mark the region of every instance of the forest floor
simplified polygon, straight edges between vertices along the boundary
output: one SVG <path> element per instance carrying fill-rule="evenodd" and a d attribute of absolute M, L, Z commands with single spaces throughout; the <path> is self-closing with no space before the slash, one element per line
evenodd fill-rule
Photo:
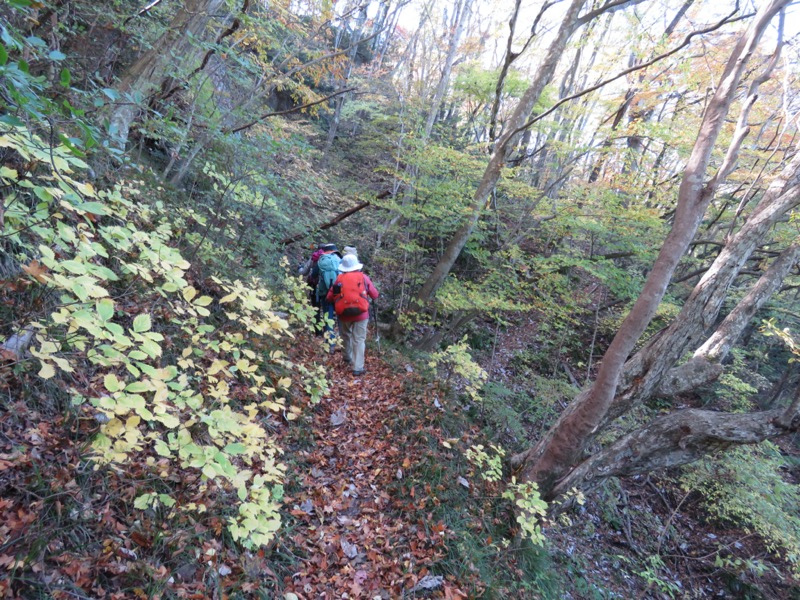
<path fill-rule="evenodd" d="M 465 598 L 473 585 L 459 580 L 454 576 L 437 574 L 436 566 L 443 558 L 454 533 L 434 514 L 441 503 L 431 484 L 415 477 L 415 472 L 431 452 L 431 443 L 445 443 L 432 397 L 413 396 L 413 388 L 421 383 L 409 364 L 400 376 L 372 350 L 366 357 L 366 374 L 354 377 L 339 348 L 334 355 L 325 356 L 332 390 L 312 411 L 303 425 L 287 431 L 286 449 L 292 461 L 286 501 L 292 520 L 285 544 L 289 554 L 297 558 L 296 571 L 284 578 L 285 598 L 307 598 L 372 598 L 426 597 Z M 313 347 L 304 350 L 309 359 L 321 353 Z"/>
<path fill-rule="evenodd" d="M 86 469 L 82 454 L 91 433 L 92 419 L 65 420 L 63 411 L 47 410 L 47 399 L 41 396 L 39 405 L 9 403 L 0 415 L 0 598 L 280 598 L 284 600 L 432 598 L 606 599 L 615 598 L 797 598 L 795 583 L 755 535 L 703 521 L 703 508 L 667 479 L 644 478 L 610 485 L 565 519 L 545 528 L 546 548 L 517 545 L 511 507 L 500 497 L 501 485 L 486 483 L 464 455 L 473 444 L 488 444 L 474 421 L 457 401 L 448 399 L 441 382 L 421 376 L 416 365 L 394 349 L 368 348 L 365 376 L 354 377 L 338 351 L 331 355 L 323 352 L 317 338 L 299 338 L 293 349 L 293 361 L 326 364 L 331 391 L 295 421 L 273 423 L 288 469 L 281 528 L 272 547 L 245 553 L 224 536 L 224 521 L 214 515 L 214 488 L 201 493 L 210 508 L 206 516 L 179 516 L 177 521 L 132 507 L 140 463 L 105 472 Z M 181 503 L 192 501 L 205 486 L 185 473 L 173 473 L 163 479 Z M 767 571 L 756 574 L 744 558 L 762 556 Z M 726 564 L 715 562 L 721 547 Z"/>

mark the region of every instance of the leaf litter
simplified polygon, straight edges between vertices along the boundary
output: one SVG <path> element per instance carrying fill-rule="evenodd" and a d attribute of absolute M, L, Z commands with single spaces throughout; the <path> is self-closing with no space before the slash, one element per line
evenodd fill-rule
<path fill-rule="evenodd" d="M 283 580 L 286 597 L 311 598 L 393 598 L 419 596 L 430 598 L 466 598 L 467 584 L 435 573 L 454 537 L 444 524 L 432 522 L 430 494 L 418 491 L 426 484 L 414 481 L 413 468 L 428 451 L 420 432 L 436 429 L 427 407 L 409 397 L 403 388 L 410 372 L 397 376 L 379 357 L 367 356 L 367 372 L 355 379 L 338 353 L 327 357 L 331 393 L 310 413 L 308 422 L 300 424 L 309 447 L 293 454 L 296 461 L 287 486 L 292 505 L 306 507 L 311 503 L 314 510 L 291 510 L 291 537 L 286 542 L 291 553 L 302 558 L 297 569 Z"/>
<path fill-rule="evenodd" d="M 168 471 L 156 456 L 100 470 L 86 469 L 85 446 L 100 425 L 90 412 L 67 416 L 57 410 L 45 414 L 23 402 L 8 404 L 0 414 L 0 570 L 12 578 L 0 578 L 0 597 L 24 597 L 34 589 L 45 590 L 51 598 L 184 598 L 273 597 L 306 599 L 335 598 L 466 598 L 465 589 L 481 588 L 477 581 L 459 581 L 441 564 L 455 535 L 432 515 L 436 500 L 430 485 L 415 478 L 414 468 L 430 453 L 425 437 L 445 438 L 435 424 L 436 410 L 405 392 L 410 372 L 396 374 L 377 356 L 368 357 L 367 374 L 354 379 L 339 355 L 325 356 L 312 338 L 297 343 L 293 359 L 307 364 L 319 360 L 327 362 L 331 384 L 331 396 L 314 406 L 309 402 L 303 418 L 292 422 L 274 421 L 273 428 L 293 465 L 288 477 L 282 512 L 282 528 L 273 544 L 253 552 L 242 551 L 223 536 L 226 497 L 213 481 L 203 481 L 197 473 Z M 157 475 L 183 510 L 159 511 L 133 509 L 138 483 Z M 43 550 L 32 561 L 30 549 L 44 542 Z M 27 385 L 9 378 L 0 385 Z"/>

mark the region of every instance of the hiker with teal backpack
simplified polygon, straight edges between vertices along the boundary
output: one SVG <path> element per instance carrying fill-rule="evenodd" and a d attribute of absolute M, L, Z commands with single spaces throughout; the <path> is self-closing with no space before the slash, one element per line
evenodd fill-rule
<path fill-rule="evenodd" d="M 370 299 L 377 299 L 379 294 L 369 277 L 361 271 L 364 265 L 359 262 L 356 254 L 346 254 L 338 267 L 341 274 L 336 279 L 327 294 L 326 301 L 333 304 L 339 320 L 339 327 L 344 347 L 344 361 L 352 365 L 354 375 L 358 376 L 364 374 L 365 348 L 368 327 Z"/>
<path fill-rule="evenodd" d="M 327 299 L 328 294 L 338 275 L 341 259 L 338 253 L 338 249 L 335 244 L 326 244 L 321 247 L 322 253 L 317 261 L 318 279 L 316 293 L 323 319 L 327 318 L 331 321 L 335 322 L 334 304 Z M 335 336 L 332 326 L 326 321 L 324 328 L 325 336 L 330 344 L 330 349 L 332 353 L 335 349 Z"/>

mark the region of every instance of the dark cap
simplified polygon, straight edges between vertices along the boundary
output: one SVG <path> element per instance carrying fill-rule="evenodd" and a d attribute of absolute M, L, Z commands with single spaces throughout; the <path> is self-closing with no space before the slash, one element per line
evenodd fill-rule
<path fill-rule="evenodd" d="M 321 246 L 321 250 L 328 252 L 337 252 L 338 250 L 337 246 L 336 245 L 331 243 L 332 244 L 325 244 Z"/>

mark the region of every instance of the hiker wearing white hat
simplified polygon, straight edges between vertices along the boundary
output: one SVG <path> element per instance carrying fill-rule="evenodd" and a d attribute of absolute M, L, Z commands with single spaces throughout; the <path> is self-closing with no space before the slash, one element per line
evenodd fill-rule
<path fill-rule="evenodd" d="M 344 360 L 353 366 L 353 374 L 357 376 L 364 374 L 365 348 L 369 316 L 369 298 L 377 299 L 379 294 L 369 277 L 360 270 L 364 267 L 355 254 L 346 254 L 339 265 L 340 274 L 328 292 L 326 300 L 334 304 L 334 308 L 339 320 L 339 326 L 344 348 Z"/>

